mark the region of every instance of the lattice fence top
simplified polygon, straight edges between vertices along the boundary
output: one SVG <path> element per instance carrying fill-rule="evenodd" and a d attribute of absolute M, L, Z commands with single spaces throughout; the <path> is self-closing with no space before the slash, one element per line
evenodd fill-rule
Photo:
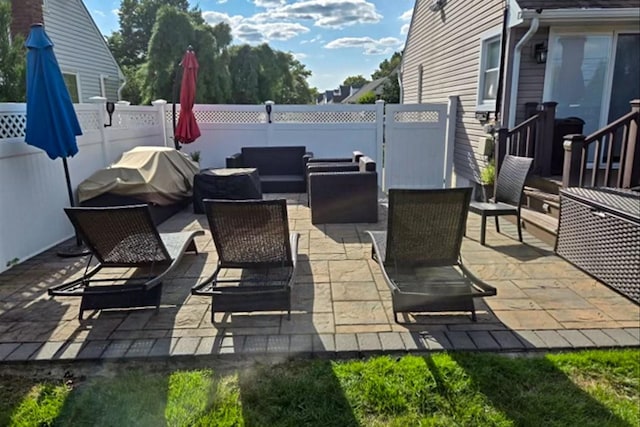
<path fill-rule="evenodd" d="M 438 111 L 398 111 L 394 113 L 393 122 L 404 123 L 438 123 L 440 119 L 440 115 Z"/>
<path fill-rule="evenodd" d="M 0 139 L 24 138 L 25 134 L 26 118 L 26 113 L 12 112 L 0 114 Z"/>
<path fill-rule="evenodd" d="M 96 111 L 78 111 L 76 114 L 82 130 L 84 131 L 93 130 L 99 130 L 103 126 L 102 119 L 101 115 Z"/>
<path fill-rule="evenodd" d="M 366 123 L 375 123 L 376 119 L 376 111 L 274 111 L 271 116 L 272 123 L 309 124 Z M 194 114 L 198 123 L 217 124 L 262 124 L 267 123 L 268 119 L 267 113 L 263 111 L 207 110 L 201 110 L 195 109 Z M 170 107 L 165 112 L 165 119 L 169 124 L 172 120 L 174 115 Z M 176 112 L 176 121 L 179 119 L 180 113 L 178 109 Z"/>
<path fill-rule="evenodd" d="M 129 129 L 146 127 L 159 125 L 158 113 L 152 112 L 148 113 L 146 112 L 125 111 L 127 112 L 114 112 L 112 126 L 114 128 L 125 128 Z"/>
<path fill-rule="evenodd" d="M 302 123 L 311 124 L 315 123 L 322 124 L 345 123 L 375 123 L 376 119 L 376 111 L 280 111 L 272 113 L 273 122 L 280 123 Z"/>

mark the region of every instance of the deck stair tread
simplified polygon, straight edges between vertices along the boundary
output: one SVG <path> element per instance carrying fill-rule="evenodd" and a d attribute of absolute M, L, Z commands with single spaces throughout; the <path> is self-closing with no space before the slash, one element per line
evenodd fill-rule
<path fill-rule="evenodd" d="M 557 235 L 558 223 L 557 219 L 547 214 L 523 207 L 521 211 L 521 219 L 526 222 L 533 224 L 547 232 L 554 235 Z"/>
<path fill-rule="evenodd" d="M 545 202 L 553 205 L 559 208 L 560 200 L 560 196 L 556 194 L 549 193 L 539 189 L 527 186 L 525 186 L 524 191 L 525 195 L 530 197 L 534 197 Z"/>

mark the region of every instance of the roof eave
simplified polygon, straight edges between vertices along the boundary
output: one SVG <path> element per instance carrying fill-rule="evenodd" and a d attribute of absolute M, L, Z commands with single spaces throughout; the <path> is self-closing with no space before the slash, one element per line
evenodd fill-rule
<path fill-rule="evenodd" d="M 600 23 L 604 22 L 608 23 L 625 22 L 640 22 L 640 8 L 623 8 L 617 9 L 609 8 L 605 9 L 597 8 L 589 9 L 547 9 L 539 12 L 535 10 L 521 10 L 518 14 L 518 20 L 513 22 L 516 26 L 521 23 L 530 21 L 534 17 L 538 17 L 541 24 L 564 23 Z"/>

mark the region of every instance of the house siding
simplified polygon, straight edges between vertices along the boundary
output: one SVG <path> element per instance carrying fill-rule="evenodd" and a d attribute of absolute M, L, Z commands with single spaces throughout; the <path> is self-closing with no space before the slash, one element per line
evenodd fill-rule
<path fill-rule="evenodd" d="M 448 96 L 455 95 L 459 97 L 455 137 L 454 170 L 457 175 L 475 182 L 479 182 L 479 172 L 485 163 L 484 157 L 477 153 L 478 140 L 484 135 L 483 126 L 475 117 L 480 62 L 481 34 L 502 26 L 503 7 L 504 1 L 498 0 L 463 2 L 447 2 L 441 13 L 429 11 L 430 0 L 417 0 L 404 54 L 402 81 L 404 103 L 418 103 L 418 71 L 421 64 L 424 68 L 422 87 L 422 102 L 426 103 L 445 100 Z"/>
<path fill-rule="evenodd" d="M 101 96 L 100 75 L 105 73 L 108 77 L 106 86 L 107 98 L 111 101 L 118 101 L 119 69 L 103 38 L 81 0 L 67 0 L 63 2 L 46 2 L 43 12 L 46 31 L 54 43 L 54 49 L 61 68 L 64 72 L 78 74 L 80 82 L 81 92 L 80 102 L 87 103 L 92 96 Z"/>
<path fill-rule="evenodd" d="M 548 44 L 549 27 L 541 27 L 523 48 L 521 54 L 519 79 L 516 106 L 516 124 L 520 123 L 526 119 L 526 102 L 541 103 L 543 95 L 546 64 L 537 64 L 534 57 L 534 46 L 539 43 Z M 518 28 L 513 30 L 516 42 L 522 39 L 528 28 Z"/>

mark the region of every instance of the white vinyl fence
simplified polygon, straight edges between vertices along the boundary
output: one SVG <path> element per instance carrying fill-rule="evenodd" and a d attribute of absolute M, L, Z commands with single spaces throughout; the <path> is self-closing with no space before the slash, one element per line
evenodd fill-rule
<path fill-rule="evenodd" d="M 385 103 L 380 101 L 374 105 L 273 105 L 269 114 L 265 105 L 195 105 L 194 113 L 202 134 L 196 141 L 181 148 L 184 153 L 201 152 L 201 169 L 224 167 L 226 157 L 238 152 L 244 146 L 304 146 L 317 157 L 350 157 L 353 150 L 360 150 L 376 161 L 381 188 L 383 184 L 383 156 L 384 145 L 394 148 L 389 159 L 393 161 L 392 172 L 384 181 L 384 188 L 402 187 L 425 188 L 450 184 L 445 175 L 451 171 L 451 142 L 450 124 L 455 122 L 455 109 L 451 100 L 438 104 L 402 106 L 400 115 L 385 118 Z M 50 160 L 44 152 L 24 143 L 25 104 L 0 104 L 0 273 L 15 259 L 20 262 L 73 236 L 73 230 L 62 210 L 69 205 L 62 160 Z M 117 103 L 111 127 L 103 127 L 109 121 L 105 111 L 104 99 L 98 99 L 95 104 L 80 104 L 74 105 L 84 134 L 78 138 L 79 154 L 68 160 L 73 188 L 96 171 L 116 161 L 123 152 L 137 146 L 173 146 L 173 106 L 160 99 L 151 106 L 133 106 Z M 385 145 L 385 120 L 395 128 L 387 132 Z M 425 168 L 438 171 L 436 175 L 423 175 Z M 176 105 L 176 122 L 179 116 L 179 105 Z M 437 111 L 437 121 L 430 112 Z M 420 149 L 403 149 L 410 146 Z M 438 182 L 420 181 L 434 179 Z"/>
<path fill-rule="evenodd" d="M 13 260 L 22 261 L 73 236 L 73 230 L 63 211 L 69 204 L 62 159 L 51 160 L 43 150 L 24 144 L 24 128 L 26 121 L 26 105 L 17 104 L 0 104 L 0 272 L 4 271 Z M 105 167 L 117 160 L 123 152 L 140 145 L 164 145 L 166 140 L 162 123 L 164 115 L 164 106 L 129 106 L 118 104 L 113 117 L 113 126 L 105 128 L 103 124 L 108 122 L 103 101 L 95 104 L 75 104 L 75 108 L 84 134 L 78 138 L 79 153 L 68 160 L 69 172 L 73 188 L 97 170 Z"/>

